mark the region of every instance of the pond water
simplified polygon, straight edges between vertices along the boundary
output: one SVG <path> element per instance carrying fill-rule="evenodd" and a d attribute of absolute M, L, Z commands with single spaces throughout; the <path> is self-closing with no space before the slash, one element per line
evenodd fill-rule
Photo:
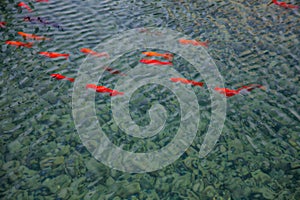
<path fill-rule="evenodd" d="M 300 147 L 299 79 L 300 61 L 300 10 L 283 8 L 266 1 L 240 0 L 228 1 L 191 1 L 187 0 L 157 1 L 143 0 L 139 1 L 53 0 L 46 2 L 24 1 L 34 11 L 30 12 L 17 6 L 19 2 L 12 0 L 1 0 L 0 21 L 6 21 L 6 26 L 0 29 L 1 52 L 0 83 L 1 87 L 0 110 L 0 149 L 1 153 L 0 166 L 0 199 L 186 199 L 300 199 L 299 175 L 300 171 L 299 153 Z M 266 90 L 256 89 L 244 95 L 236 95 L 227 99 L 226 118 L 221 136 L 211 152 L 205 158 L 199 158 L 198 153 L 209 125 L 212 107 L 208 87 L 185 86 L 196 94 L 201 116 L 197 133 L 190 147 L 174 162 L 163 168 L 147 173 L 131 173 L 112 169 L 95 159 L 82 142 L 76 129 L 72 113 L 73 82 L 51 78 L 50 74 L 58 73 L 68 77 L 76 78 L 80 67 L 85 61 L 86 55 L 80 52 L 81 48 L 93 48 L 119 34 L 132 29 L 142 29 L 146 27 L 166 28 L 186 35 L 191 39 L 202 41 L 209 40 L 208 48 L 203 47 L 212 58 L 223 78 L 225 87 L 232 89 L 251 84 L 259 84 L 265 86 Z M 155 102 L 159 102 L 165 109 L 168 115 L 164 129 L 154 138 L 138 139 L 124 134 L 112 119 L 112 115 L 110 102 L 113 97 L 102 93 L 95 93 L 96 115 L 107 137 L 116 145 L 126 150 L 138 153 L 157 150 L 169 143 L 175 136 L 180 124 L 180 105 L 174 93 L 166 87 L 156 84 L 148 84 L 137 89 L 132 95 L 129 107 L 132 120 L 140 126 L 145 126 L 151 122 L 148 111 Z M 141 48 L 123 55 L 111 64 L 125 74 L 137 64 L 142 51 L 149 50 Z M 184 59 L 174 54 L 174 68 L 187 78 L 200 82 L 204 81 L 199 73 Z M 17 33 L 20 31 L 50 38 L 51 40 L 35 41 L 32 48 L 10 46 L 5 44 L 6 40 L 27 41 Z M 107 71 L 101 83 L 113 88 L 115 82 L 124 77 L 119 74 L 111 74 Z M 44 51 L 66 53 L 70 54 L 69 59 L 50 59 L 37 54 Z M 42 18 L 50 23 L 45 25 L 22 20 L 26 16 Z M 291 0 L 290 3 L 300 5 L 297 1 Z M 157 49 L 149 49 L 155 51 L 163 52 Z"/>

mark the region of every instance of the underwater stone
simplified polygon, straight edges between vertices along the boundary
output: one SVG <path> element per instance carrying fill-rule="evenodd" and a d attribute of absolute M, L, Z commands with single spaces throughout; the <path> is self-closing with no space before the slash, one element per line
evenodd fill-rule
<path fill-rule="evenodd" d="M 204 190 L 204 184 L 202 180 L 200 180 L 192 187 L 194 188 L 192 188 L 194 192 L 198 193 L 198 194 Z"/>
<path fill-rule="evenodd" d="M 299 169 L 300 167 L 300 162 L 298 161 L 299 162 L 295 161 L 297 162 L 292 162 L 290 165 L 291 169 Z"/>
<path fill-rule="evenodd" d="M 136 182 L 132 182 L 130 183 L 126 181 L 121 182 L 123 183 L 119 183 L 119 189 L 116 193 L 118 197 L 119 196 L 123 198 L 126 198 L 130 196 L 131 195 L 139 193 L 141 191 L 140 184 Z"/>
<path fill-rule="evenodd" d="M 108 185 L 109 186 L 114 184 L 115 182 L 115 181 L 112 177 L 108 177 L 106 181 L 106 185 Z"/>
<path fill-rule="evenodd" d="M 173 186 L 172 188 L 178 191 L 180 191 L 184 188 L 191 188 L 191 174 L 187 174 L 189 173 L 185 174 L 184 176 L 180 176 L 176 177 L 177 176 L 172 176 L 174 179 L 172 186 Z M 182 192 L 184 192 L 183 190 Z"/>
<path fill-rule="evenodd" d="M 263 197 L 266 199 L 275 199 L 276 193 L 266 187 L 261 187 L 263 188 L 257 188 L 257 192 L 258 190 L 261 194 L 262 192 Z"/>
<path fill-rule="evenodd" d="M 55 167 L 62 164 L 63 162 L 64 164 L 64 157 L 62 156 L 58 156 L 60 157 L 50 157 L 45 159 L 41 161 L 40 162 L 40 166 L 42 169 L 46 167 Z"/>
<path fill-rule="evenodd" d="M 69 199 L 70 195 L 71 195 L 69 189 L 70 188 L 63 188 L 59 191 L 58 196 L 60 198 L 65 199 Z"/>
<path fill-rule="evenodd" d="M 225 145 L 221 145 L 220 147 L 220 151 L 221 153 L 225 153 L 227 151 L 225 147 L 223 146 Z"/>
<path fill-rule="evenodd" d="M 49 190 L 53 193 L 57 193 L 61 188 L 65 188 L 69 186 L 71 182 L 71 179 L 66 175 L 60 175 L 52 179 L 48 178 L 41 184 L 49 188 Z"/>
<path fill-rule="evenodd" d="M 110 128 L 112 132 L 113 133 L 117 133 L 118 131 L 118 127 L 115 123 L 111 125 Z"/>
<path fill-rule="evenodd" d="M 66 161 L 65 159 L 65 170 L 68 174 L 69 175 L 73 177 L 80 176 L 80 175 L 85 173 L 86 171 L 86 169 L 83 162 L 82 157 L 80 154 L 76 153 L 71 155 L 70 156 Z"/>
<path fill-rule="evenodd" d="M 191 200 L 198 200 L 199 198 L 193 191 L 189 190 L 187 192 L 188 199 Z"/>
<path fill-rule="evenodd" d="M 210 198 L 212 198 L 217 195 L 217 192 L 213 186 L 207 186 L 204 190 L 205 195 Z"/>
<path fill-rule="evenodd" d="M 155 182 L 155 178 L 152 178 L 154 177 L 147 175 L 149 174 L 145 174 L 140 180 L 141 187 L 144 189 L 149 189 L 153 188 Z"/>
<path fill-rule="evenodd" d="M 261 183 L 265 183 L 270 181 L 271 180 L 270 176 L 264 173 L 260 170 L 255 170 L 257 171 L 251 172 L 252 177 L 258 182 Z"/>
<path fill-rule="evenodd" d="M 291 145 L 292 146 L 295 148 L 298 148 L 297 140 L 296 142 L 293 138 L 289 138 L 288 141 Z"/>
<path fill-rule="evenodd" d="M 20 162 L 16 160 L 11 160 L 13 161 L 8 161 L 8 162 L 3 164 L 2 169 L 5 170 L 5 171 L 14 169 L 19 167 L 20 166 Z"/>
<path fill-rule="evenodd" d="M 8 149 L 11 154 L 13 154 L 19 152 L 22 147 L 21 143 L 17 140 L 13 141 L 12 142 L 8 144 Z"/>
<path fill-rule="evenodd" d="M 16 128 L 16 125 L 12 123 L 6 123 L 4 126 L 2 123 L 2 130 L 5 132 L 10 132 L 8 131 L 12 130 Z"/>
<path fill-rule="evenodd" d="M 72 182 L 70 188 L 72 190 L 73 194 L 78 195 L 78 197 L 74 199 L 79 199 L 81 194 L 81 196 L 86 195 L 83 193 L 82 192 L 86 186 L 85 185 L 86 177 L 81 177 L 77 179 L 72 179 Z M 72 200 L 72 197 L 71 198 Z"/>
<path fill-rule="evenodd" d="M 296 188 L 295 190 L 296 190 L 295 194 L 293 195 L 294 199 L 300 199 L 300 188 Z"/>
<path fill-rule="evenodd" d="M 68 145 L 62 145 L 58 144 L 58 147 L 59 151 L 57 153 L 58 156 L 69 155 L 70 151 L 70 146 Z"/>
<path fill-rule="evenodd" d="M 19 195 L 18 194 L 16 199 L 18 200 L 21 199 L 19 200 L 27 199 L 25 200 L 29 199 L 28 192 L 26 191 L 22 191 Z"/>
<path fill-rule="evenodd" d="M 48 91 L 44 96 L 43 94 L 43 98 L 51 104 L 55 104 L 58 100 L 58 95 L 54 94 L 53 91 Z"/>
<path fill-rule="evenodd" d="M 92 190 L 94 191 L 90 191 L 84 196 L 84 200 L 99 200 L 101 196 L 100 192 L 96 190 Z"/>

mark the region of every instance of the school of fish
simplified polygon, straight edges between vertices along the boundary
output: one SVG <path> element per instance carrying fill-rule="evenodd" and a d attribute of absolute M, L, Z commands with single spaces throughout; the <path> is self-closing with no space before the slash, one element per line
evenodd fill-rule
<path fill-rule="evenodd" d="M 146 57 L 139 60 L 139 62 L 145 65 L 173 66 L 173 62 L 172 62 L 174 55 L 170 53 L 160 53 L 152 51 L 146 51 L 141 53 Z M 214 90 L 219 93 L 227 97 L 231 97 L 240 94 L 244 94 L 248 93 L 256 88 L 260 89 L 265 90 L 264 86 L 257 84 L 252 84 L 248 85 L 242 86 L 240 88 L 236 89 L 223 88 L 215 87 Z M 23 18 L 25 22 L 30 22 L 34 24 L 38 23 L 45 26 L 47 25 L 56 28 L 61 31 L 65 30 L 59 23 L 52 22 L 40 17 L 26 16 Z M 123 95 L 125 93 L 119 91 L 108 88 L 104 86 L 92 84 L 86 83 L 86 89 L 91 89 L 97 92 L 102 93 L 107 93 L 111 96 Z M 181 38 L 177 41 L 182 45 L 202 46 L 208 49 L 209 45 L 209 40 L 201 41 L 196 39 L 192 40 Z M 195 86 L 203 87 L 205 83 L 187 79 L 180 77 L 173 77 L 169 80 L 175 83 L 184 84 Z M 47 52 L 38 52 L 38 54 L 51 59 L 62 58 L 69 59 L 70 54 L 66 53 L 52 52 L 45 51 Z M 23 37 L 23 39 L 28 40 L 42 41 L 51 40 L 51 38 L 46 37 L 33 34 L 32 33 L 18 32 L 19 35 Z M 109 54 L 105 52 L 96 52 L 88 48 L 84 47 L 79 50 L 86 55 L 90 55 L 99 58 L 109 58 Z M 11 40 L 7 40 L 5 43 L 12 46 L 21 47 L 32 48 L 35 42 L 24 42 Z M 275 0 L 271 0 L 273 4 L 283 8 L 290 9 L 299 9 L 299 6 L 285 3 L 285 2 Z M 76 78 L 71 78 L 58 73 L 50 74 L 51 77 L 60 80 L 66 80 L 70 82 L 74 82 Z M 24 2 L 19 2 L 17 5 L 19 8 L 27 10 L 27 12 L 32 13 L 33 11 L 31 7 Z M 110 73 L 116 75 L 126 76 L 127 75 L 115 69 L 108 67 L 103 68 Z M 152 33 L 148 29 L 142 28 L 139 33 L 154 34 L 159 35 L 163 33 Z M 8 24 L 4 21 L 0 21 L 0 30 L 7 28 Z M 45 3 L 50 2 L 50 0 L 37 0 L 34 2 Z M 156 59 L 152 59 L 148 57 L 156 57 Z M 159 59 L 166 59 L 162 60 Z"/>

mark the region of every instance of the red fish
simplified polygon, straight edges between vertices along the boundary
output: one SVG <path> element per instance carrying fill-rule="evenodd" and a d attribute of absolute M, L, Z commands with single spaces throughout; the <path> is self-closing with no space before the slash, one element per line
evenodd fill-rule
<path fill-rule="evenodd" d="M 172 60 L 173 58 L 173 54 L 167 53 L 163 53 L 163 54 L 155 52 L 150 52 L 152 51 L 148 52 L 142 52 L 142 54 L 144 54 L 146 56 L 153 56 L 162 57 L 168 60 Z"/>
<path fill-rule="evenodd" d="M 0 24 L 1 29 L 2 28 L 6 28 L 5 24 L 6 26 L 6 22 L 1 21 Z"/>
<path fill-rule="evenodd" d="M 90 88 L 95 90 L 96 92 L 103 93 L 109 93 L 110 95 L 111 96 L 122 95 L 125 93 L 121 92 L 117 91 L 118 90 L 113 90 L 109 88 L 107 88 L 103 86 L 98 86 L 94 84 L 88 84 L 87 83 L 86 88 Z"/>
<path fill-rule="evenodd" d="M 24 7 L 25 8 L 30 12 L 32 12 L 32 10 L 26 3 L 22 2 L 21 2 L 17 5 L 20 7 Z"/>
<path fill-rule="evenodd" d="M 173 65 L 172 62 L 165 62 L 157 60 L 145 59 L 141 59 L 140 62 L 145 64 L 160 65 Z"/>
<path fill-rule="evenodd" d="M 88 54 L 98 57 L 105 57 L 109 58 L 109 55 L 105 52 L 99 53 L 87 48 L 81 48 L 81 50 L 80 51 L 86 54 Z"/>
<path fill-rule="evenodd" d="M 290 4 L 288 4 L 285 2 L 279 2 L 276 0 L 272 0 L 274 4 L 285 8 L 296 9 L 300 8 L 299 7 L 299 6 L 294 5 Z"/>
<path fill-rule="evenodd" d="M 31 48 L 33 44 L 34 43 L 25 43 L 18 41 L 6 41 L 6 44 L 11 45 L 17 46 L 18 47 L 23 46 L 24 47 Z"/>
<path fill-rule="evenodd" d="M 64 54 L 53 52 L 39 52 L 39 54 L 47 57 L 52 58 L 65 57 L 67 60 L 69 58 L 69 54 Z"/>
<path fill-rule="evenodd" d="M 74 82 L 76 80 L 74 78 L 70 78 L 62 75 L 60 74 L 51 74 L 50 76 L 57 79 L 58 80 L 62 80 L 63 79 L 67 80 L 71 82 Z"/>
<path fill-rule="evenodd" d="M 33 34 L 30 34 L 22 32 L 19 32 L 17 33 L 25 38 L 29 38 L 37 40 L 48 40 L 50 39 L 42 36 L 38 36 Z"/>
<path fill-rule="evenodd" d="M 240 94 L 244 91 L 249 92 L 256 88 L 259 88 L 265 90 L 265 87 L 261 85 L 257 84 L 249 84 L 251 85 L 243 86 L 241 87 L 236 90 L 225 88 L 220 88 L 216 87 L 215 90 L 222 94 L 223 94 L 227 97 L 230 97 L 235 95 Z"/>
<path fill-rule="evenodd" d="M 201 46 L 208 47 L 208 45 L 209 41 L 207 40 L 203 42 L 195 40 L 189 40 L 181 38 L 180 40 L 179 38 L 179 43 L 186 45 L 186 44 L 190 44 L 196 46 Z"/>
<path fill-rule="evenodd" d="M 126 74 L 124 74 L 121 72 L 117 70 L 107 67 L 103 68 L 110 73 L 113 74 L 120 74 L 122 76 L 126 76 Z"/>
<path fill-rule="evenodd" d="M 195 86 L 199 86 L 202 87 L 204 83 L 202 82 L 198 82 L 191 80 L 190 80 L 183 78 L 171 78 L 169 79 L 173 82 L 180 82 L 186 84 L 190 84 Z"/>

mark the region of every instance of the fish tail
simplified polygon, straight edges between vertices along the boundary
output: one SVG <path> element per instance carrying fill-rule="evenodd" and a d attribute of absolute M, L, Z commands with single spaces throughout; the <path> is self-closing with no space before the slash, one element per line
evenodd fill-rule
<path fill-rule="evenodd" d="M 168 53 L 166 53 L 163 57 L 168 60 L 172 60 L 173 59 L 173 55 Z"/>
<path fill-rule="evenodd" d="M 111 96 L 124 95 L 124 92 L 119 92 L 115 90 L 114 90 L 110 93 L 110 97 Z"/>
<path fill-rule="evenodd" d="M 204 47 L 208 48 L 209 41 L 207 40 L 202 43 Z"/>
<path fill-rule="evenodd" d="M 204 84 L 203 82 L 192 82 L 193 85 L 202 87 Z"/>
<path fill-rule="evenodd" d="M 30 48 L 33 46 L 33 43 L 31 42 L 28 43 L 23 46 Z"/>
<path fill-rule="evenodd" d="M 86 88 L 96 89 L 98 87 L 96 85 L 92 84 L 88 84 L 87 83 Z"/>
<path fill-rule="evenodd" d="M 76 80 L 73 78 L 69 78 L 67 79 L 71 82 L 74 82 Z"/>
<path fill-rule="evenodd" d="M 63 55 L 67 60 L 69 58 L 69 54 L 63 54 Z"/>

